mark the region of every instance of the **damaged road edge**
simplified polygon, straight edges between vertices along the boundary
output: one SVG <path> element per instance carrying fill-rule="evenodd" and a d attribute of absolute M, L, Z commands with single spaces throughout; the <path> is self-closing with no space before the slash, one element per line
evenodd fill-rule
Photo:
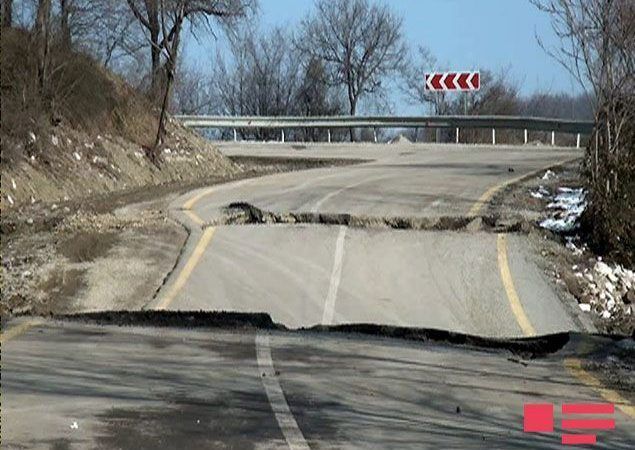
<path fill-rule="evenodd" d="M 482 349 L 497 350 L 505 350 L 525 358 L 534 358 L 546 356 L 562 350 L 567 346 L 567 353 L 590 356 L 604 351 L 610 344 L 632 338 L 573 332 L 565 332 L 527 338 L 495 338 L 483 337 L 462 333 L 430 328 L 404 327 L 363 323 L 326 326 L 322 325 L 296 329 L 290 329 L 274 321 L 268 313 L 249 313 L 225 311 L 159 311 L 153 310 L 131 311 L 112 311 L 52 315 L 48 317 L 54 321 L 83 323 L 97 325 L 132 326 L 194 329 L 252 329 L 270 331 L 282 331 L 290 333 L 300 333 L 361 335 L 404 340 L 424 343 L 429 342 Z M 32 317 L 40 325 L 44 323 L 44 318 Z"/>

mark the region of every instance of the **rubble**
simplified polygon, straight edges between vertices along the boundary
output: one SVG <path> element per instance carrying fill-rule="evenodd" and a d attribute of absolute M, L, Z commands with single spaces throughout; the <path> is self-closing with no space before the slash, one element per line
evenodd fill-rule
<path fill-rule="evenodd" d="M 635 296 L 635 272 L 618 264 L 609 265 L 598 258 L 595 264 L 580 271 L 575 272 L 576 277 L 582 285 L 582 291 L 580 308 L 584 311 L 592 311 L 604 319 L 610 319 L 616 316 L 632 316 L 634 306 L 632 301 Z"/>

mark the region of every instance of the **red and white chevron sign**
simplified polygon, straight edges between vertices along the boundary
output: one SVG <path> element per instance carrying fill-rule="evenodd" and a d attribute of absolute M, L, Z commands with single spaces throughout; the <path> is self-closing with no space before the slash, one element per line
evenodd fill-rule
<path fill-rule="evenodd" d="M 431 91 L 475 91 L 480 89 L 480 72 L 476 71 L 474 72 L 451 72 L 429 73 L 425 73 L 425 89 Z"/>

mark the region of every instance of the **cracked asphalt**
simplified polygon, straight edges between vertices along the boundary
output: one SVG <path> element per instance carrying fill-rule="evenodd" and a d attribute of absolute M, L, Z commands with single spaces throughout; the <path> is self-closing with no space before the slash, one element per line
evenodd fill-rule
<path fill-rule="evenodd" d="M 208 225 L 222 217 L 228 204 L 241 201 L 274 213 L 352 214 L 368 217 L 474 217 L 480 215 L 496 190 L 519 178 L 581 155 L 572 149 L 409 145 L 375 146 L 221 145 L 228 155 L 374 159 L 370 163 L 272 175 L 196 190 L 174 201 L 171 213 L 190 228 L 190 236 L 179 262 L 156 298 L 147 300 L 146 309 L 267 312 L 280 328 L 233 325 L 189 330 L 188 321 L 174 327 L 118 327 L 108 323 L 18 319 L 2 325 L 2 446 L 8 448 L 415 448 L 561 448 L 561 403 L 616 402 L 615 430 L 599 432 L 597 448 L 632 448 L 635 436 L 632 394 L 603 390 L 582 364 L 589 348 L 608 356 L 619 346 L 633 348 L 632 338 L 618 341 L 583 334 L 593 330 L 573 305 L 560 298 L 542 271 L 538 259 L 524 235 L 464 230 L 401 230 L 309 224 Z M 413 341 L 353 332 L 329 333 L 295 328 L 366 323 L 444 330 L 502 339 L 571 331 L 582 332 L 557 351 L 534 359 L 502 349 L 468 347 L 427 340 Z M 523 403 L 556 403 L 556 423 L 554 433 L 530 434 L 522 432 Z"/>
<path fill-rule="evenodd" d="M 452 346 L 439 342 L 413 342 L 355 334 L 294 333 L 243 328 L 238 330 L 131 327 L 54 321 L 30 330 L 2 346 L 2 448 L 71 449 L 140 449 L 225 448 L 244 449 L 291 448 L 482 448 L 559 449 L 562 432 L 559 404 L 603 400 L 563 368 L 564 359 L 575 352 L 573 341 L 554 354 L 531 360 L 504 351 Z M 553 402 L 556 406 L 554 433 L 523 434 L 523 403 Z M 597 449 L 631 449 L 635 434 L 632 419 L 616 409 L 614 430 L 599 432 Z M 599 339 L 593 345 L 611 348 L 611 340 Z"/>

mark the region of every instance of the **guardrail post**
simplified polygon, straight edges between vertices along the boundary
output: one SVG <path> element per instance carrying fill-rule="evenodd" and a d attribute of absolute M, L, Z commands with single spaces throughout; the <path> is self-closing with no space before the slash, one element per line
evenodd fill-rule
<path fill-rule="evenodd" d="M 552 131 L 551 134 L 551 145 L 554 146 L 555 146 L 555 131 Z"/>
<path fill-rule="evenodd" d="M 459 144 L 459 129 L 457 126 L 456 131 L 456 144 Z"/>
<path fill-rule="evenodd" d="M 528 130 L 526 129 L 524 129 L 524 144 L 526 145 L 528 142 Z"/>
<path fill-rule="evenodd" d="M 419 128 L 417 127 L 415 127 L 415 129 L 414 142 L 416 143 L 418 139 L 418 132 Z"/>
<path fill-rule="evenodd" d="M 496 143 L 496 131 L 493 127 L 492 132 L 492 145 L 495 145 Z"/>
<path fill-rule="evenodd" d="M 281 129 L 281 142 L 284 143 L 285 141 L 285 136 L 284 129 Z"/>
<path fill-rule="evenodd" d="M 233 129 L 233 134 L 234 142 L 237 142 L 237 130 L 235 129 Z"/>
<path fill-rule="evenodd" d="M 373 133 L 374 143 L 377 143 L 377 129 L 375 128 L 373 128 Z"/>
<path fill-rule="evenodd" d="M 580 149 L 580 139 L 581 137 L 579 132 L 576 137 L 576 148 Z"/>
<path fill-rule="evenodd" d="M 327 135 L 328 143 L 331 143 L 331 130 L 329 129 L 327 129 Z"/>

